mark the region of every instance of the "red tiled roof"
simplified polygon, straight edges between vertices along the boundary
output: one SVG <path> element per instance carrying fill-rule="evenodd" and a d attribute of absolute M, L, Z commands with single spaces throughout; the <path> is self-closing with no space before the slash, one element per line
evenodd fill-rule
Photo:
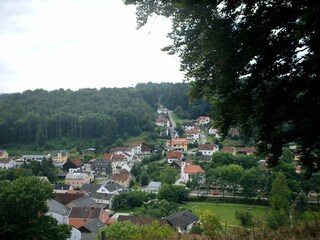
<path fill-rule="evenodd" d="M 84 165 L 84 163 L 78 158 L 73 158 L 71 161 L 74 165 L 79 167 Z"/>
<path fill-rule="evenodd" d="M 186 134 L 197 134 L 201 131 L 198 129 L 193 129 L 189 130 L 185 130 Z"/>
<path fill-rule="evenodd" d="M 112 175 L 112 180 L 115 181 L 127 181 L 130 176 L 133 178 L 133 175 L 131 173 L 127 172 L 123 172 L 121 173 L 120 173 Z"/>
<path fill-rule="evenodd" d="M 160 123 L 167 123 L 169 120 L 165 118 L 159 118 L 155 120 L 157 121 L 155 122 Z"/>
<path fill-rule="evenodd" d="M 108 153 L 106 154 L 104 154 L 103 157 L 104 160 L 111 160 L 113 155 L 114 154 Z"/>
<path fill-rule="evenodd" d="M 184 155 L 180 152 L 176 152 L 170 151 L 167 153 L 167 159 L 177 159 L 181 160 L 183 156 Z"/>
<path fill-rule="evenodd" d="M 197 173 L 205 173 L 205 171 L 198 165 L 187 165 L 184 170 L 185 173 L 190 173 L 188 174 Z"/>
<path fill-rule="evenodd" d="M 229 153 L 234 154 L 236 152 L 236 148 L 232 146 L 224 146 L 222 150 Z"/>
<path fill-rule="evenodd" d="M 199 150 L 213 150 L 218 147 L 214 144 L 199 144 L 198 149 Z"/>

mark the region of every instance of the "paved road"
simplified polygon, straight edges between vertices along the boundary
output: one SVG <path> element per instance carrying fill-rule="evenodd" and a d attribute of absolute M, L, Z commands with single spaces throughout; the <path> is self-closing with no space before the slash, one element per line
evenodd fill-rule
<path fill-rule="evenodd" d="M 173 129 L 176 128 L 176 124 L 174 120 L 173 119 L 172 115 L 172 111 L 168 110 L 168 115 Z"/>

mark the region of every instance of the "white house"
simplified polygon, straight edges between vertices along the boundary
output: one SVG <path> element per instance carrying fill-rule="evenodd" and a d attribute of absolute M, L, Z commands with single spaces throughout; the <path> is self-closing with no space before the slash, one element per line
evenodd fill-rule
<path fill-rule="evenodd" d="M 170 127 L 170 123 L 169 119 L 165 118 L 157 118 L 156 121 L 156 125 L 159 126 L 166 127 Z"/>
<path fill-rule="evenodd" d="M 219 151 L 219 147 L 217 145 L 213 144 L 199 144 L 198 149 L 198 151 L 202 153 L 202 155 L 206 155 L 210 156 L 214 153 Z"/>
<path fill-rule="evenodd" d="M 43 159 L 49 159 L 50 157 L 50 155 L 23 155 L 22 158 L 24 162 L 28 162 L 35 161 L 42 162 Z"/>
<path fill-rule="evenodd" d="M 17 164 L 13 159 L 7 158 L 3 158 L 1 159 L 0 160 L 0 169 L 5 169 L 14 168 L 18 165 Z"/>
<path fill-rule="evenodd" d="M 203 174 L 206 172 L 198 165 L 187 164 L 185 161 L 182 161 L 181 164 L 181 175 L 180 173 L 181 178 L 180 181 L 184 183 L 187 183 L 193 174 Z"/>
<path fill-rule="evenodd" d="M 185 132 L 187 136 L 188 142 L 195 143 L 193 142 L 198 142 L 200 135 L 200 130 L 199 128 L 195 128 L 192 130 L 185 130 Z"/>

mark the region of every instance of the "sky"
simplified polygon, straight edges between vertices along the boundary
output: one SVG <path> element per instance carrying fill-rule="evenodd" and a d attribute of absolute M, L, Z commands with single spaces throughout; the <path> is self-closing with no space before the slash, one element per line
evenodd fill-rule
<path fill-rule="evenodd" d="M 112 88 L 131 87 L 144 82 L 182 82 L 184 76 L 179 70 L 179 60 L 177 56 L 173 56 L 161 51 L 163 47 L 170 45 L 171 40 L 165 36 L 170 31 L 171 25 L 170 21 L 163 17 L 153 17 L 146 26 L 137 30 L 135 11 L 135 6 L 127 6 L 120 0 L 0 0 L 0 93 L 10 93 L 41 88 L 46 90 L 65 89 L 77 90 L 83 88 Z"/>

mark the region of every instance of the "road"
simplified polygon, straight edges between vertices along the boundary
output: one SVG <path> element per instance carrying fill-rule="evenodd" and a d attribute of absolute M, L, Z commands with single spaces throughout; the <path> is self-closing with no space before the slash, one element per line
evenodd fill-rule
<path fill-rule="evenodd" d="M 168 114 L 170 121 L 170 122 L 172 126 L 171 126 L 174 130 L 176 128 L 176 124 L 174 120 L 173 119 L 172 115 L 172 111 L 168 110 Z"/>

